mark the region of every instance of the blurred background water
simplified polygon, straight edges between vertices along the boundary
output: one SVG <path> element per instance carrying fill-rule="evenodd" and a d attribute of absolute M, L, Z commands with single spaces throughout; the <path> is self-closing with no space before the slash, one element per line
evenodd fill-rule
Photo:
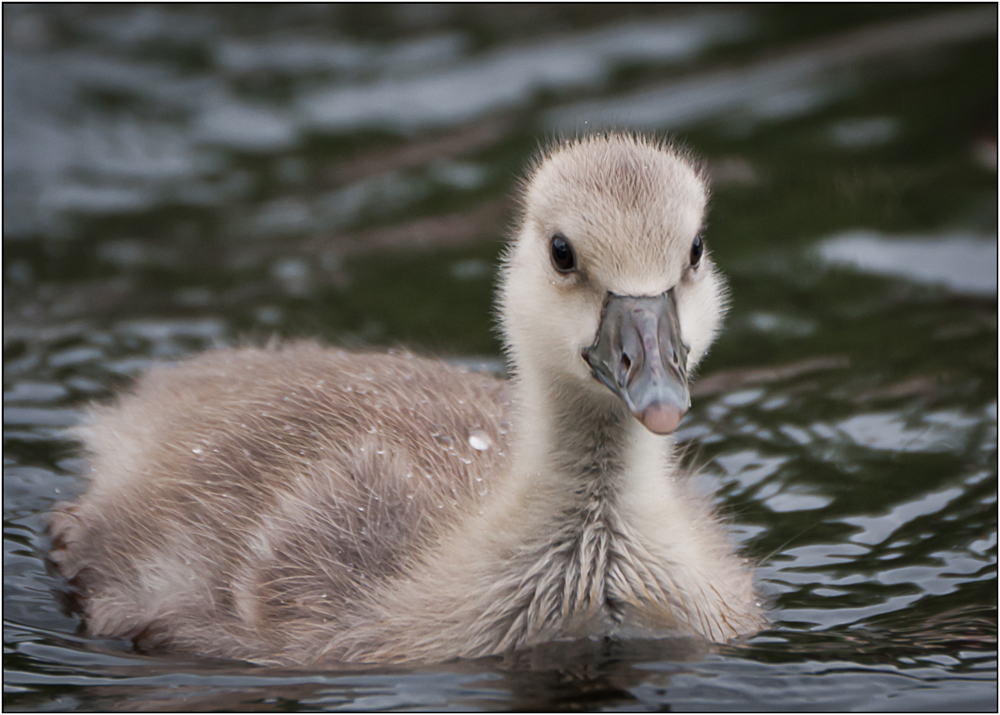
<path fill-rule="evenodd" d="M 609 709 L 996 709 L 997 501 L 997 15 L 995 5 L 705 6 L 310 5 L 34 6 L 3 7 L 4 705 L 17 710 Z M 515 179 L 546 137 L 613 126 L 674 134 L 708 160 L 715 187 L 706 239 L 732 284 L 733 310 L 694 388 L 694 407 L 680 431 L 740 546 L 760 564 L 760 580 L 775 602 L 774 627 L 742 644 L 713 646 L 691 642 L 554 645 L 514 656 L 425 668 L 277 671 L 218 661 L 142 657 L 125 642 L 87 639 L 60 606 L 61 583 L 45 569 L 44 512 L 83 489 L 79 460 L 65 432 L 91 400 L 107 399 L 148 366 L 218 345 L 311 335 L 346 346 L 399 344 L 502 373 L 503 367 L 489 315 L 498 252 L 512 220 Z"/>

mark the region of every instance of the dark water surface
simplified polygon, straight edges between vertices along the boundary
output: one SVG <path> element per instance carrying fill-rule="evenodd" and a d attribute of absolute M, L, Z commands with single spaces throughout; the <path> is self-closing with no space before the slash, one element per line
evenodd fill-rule
<path fill-rule="evenodd" d="M 608 709 L 995 709 L 997 673 L 997 15 L 995 6 L 636 7 L 4 6 L 3 368 L 4 372 L 4 705 L 17 710 Z M 61 583 L 45 572 L 43 515 L 53 503 L 81 492 L 80 463 L 65 433 L 89 401 L 107 398 L 149 365 L 223 344 L 311 334 L 347 346 L 399 344 L 500 370 L 499 348 L 488 317 L 497 255 L 511 216 L 515 178 L 545 136 L 610 124 L 675 133 L 708 159 L 716 181 L 706 241 L 731 281 L 733 305 L 724 334 L 704 365 L 681 436 L 743 549 L 761 563 L 760 579 L 776 605 L 774 628 L 738 645 L 710 646 L 693 641 L 559 645 L 511 656 L 418 669 L 278 671 L 229 662 L 143 657 L 123 642 L 86 639 L 60 607 Z"/>

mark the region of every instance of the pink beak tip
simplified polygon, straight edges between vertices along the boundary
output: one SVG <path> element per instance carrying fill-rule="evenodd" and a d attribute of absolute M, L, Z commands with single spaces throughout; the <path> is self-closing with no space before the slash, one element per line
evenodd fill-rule
<path fill-rule="evenodd" d="M 673 405 L 658 403 L 654 403 L 646 408 L 642 413 L 636 416 L 644 426 L 652 432 L 659 435 L 669 434 L 675 431 L 687 412 Z"/>

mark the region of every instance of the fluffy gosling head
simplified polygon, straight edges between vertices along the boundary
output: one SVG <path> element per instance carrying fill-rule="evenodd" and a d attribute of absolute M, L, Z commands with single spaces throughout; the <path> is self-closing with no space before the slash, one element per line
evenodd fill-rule
<path fill-rule="evenodd" d="M 724 287 L 700 235 L 706 209 L 707 185 L 690 161 L 673 146 L 638 135 L 594 135 L 556 145 L 545 153 L 529 175 L 524 192 L 521 223 L 506 256 L 500 295 L 500 315 L 511 358 L 521 375 L 532 374 L 559 389 L 585 390 L 604 399 L 619 399 L 653 433 L 664 434 L 675 430 L 689 405 L 687 377 L 714 339 L 725 308 Z"/>

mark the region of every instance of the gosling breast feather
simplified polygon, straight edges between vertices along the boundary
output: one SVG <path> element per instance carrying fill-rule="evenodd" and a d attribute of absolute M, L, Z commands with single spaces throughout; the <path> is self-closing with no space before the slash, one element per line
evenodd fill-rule
<path fill-rule="evenodd" d="M 130 637 L 141 647 L 288 665 L 423 661 L 490 655 L 553 639 L 686 633 L 722 642 L 765 625 L 749 568 L 733 551 L 705 501 L 695 495 L 679 469 L 670 436 L 689 406 L 687 378 L 714 339 L 725 309 L 724 286 L 700 237 L 707 195 L 706 181 L 683 152 L 653 139 L 613 133 L 557 143 L 534 165 L 525 184 L 519 227 L 504 256 L 498 306 L 513 378 L 507 382 L 407 353 L 354 354 L 305 342 L 273 349 L 220 349 L 149 373 L 112 405 L 95 407 L 77 433 L 89 455 L 90 487 L 80 499 L 51 513 L 52 559 L 78 593 L 87 629 L 92 635 Z"/>

